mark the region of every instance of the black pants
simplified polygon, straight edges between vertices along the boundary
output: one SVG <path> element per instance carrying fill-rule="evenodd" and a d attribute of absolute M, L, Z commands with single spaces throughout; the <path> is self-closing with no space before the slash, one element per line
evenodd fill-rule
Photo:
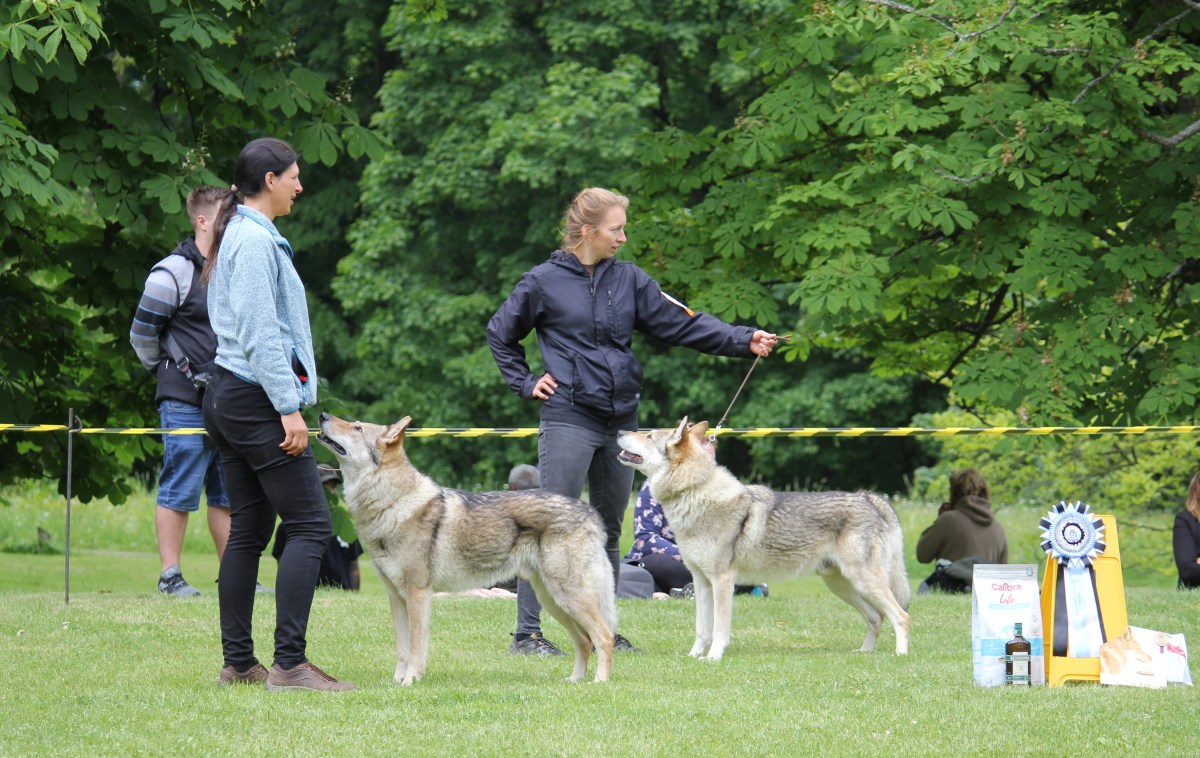
<path fill-rule="evenodd" d="M 672 556 L 656 553 L 648 553 L 643 555 L 640 562 L 645 569 L 650 572 L 655 581 L 656 591 L 666 593 L 675 588 L 681 588 L 693 581 L 692 573 L 682 561 L 676 561 Z M 755 585 L 736 584 L 734 588 L 735 594 L 749 594 L 755 589 Z"/>
<path fill-rule="evenodd" d="M 333 531 L 329 512 L 311 449 L 298 456 L 289 456 L 278 445 L 285 439 L 281 419 L 263 389 L 220 368 L 205 394 L 204 409 L 205 428 L 221 456 L 231 503 L 231 525 L 228 543 L 220 565 L 218 587 L 224 665 L 244 667 L 255 663 L 252 624 L 259 561 L 271 537 L 277 515 L 287 527 L 289 538 L 279 561 L 275 595 L 276 615 L 274 663 L 289 667 L 306 661 L 306 632 L 321 559 Z"/>
<path fill-rule="evenodd" d="M 675 588 L 681 588 L 692 581 L 692 575 L 685 564 L 668 555 L 652 553 L 645 553 L 640 561 L 644 568 L 653 576 L 656 586 L 656 591 L 666 593 Z"/>

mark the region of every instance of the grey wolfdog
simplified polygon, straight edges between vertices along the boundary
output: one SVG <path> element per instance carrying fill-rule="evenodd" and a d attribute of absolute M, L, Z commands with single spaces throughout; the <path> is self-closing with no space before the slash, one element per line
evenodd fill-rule
<path fill-rule="evenodd" d="M 862 651 L 872 651 L 885 616 L 895 629 L 897 654 L 907 654 L 909 618 L 906 610 L 911 595 L 902 554 L 902 534 L 896 515 L 882 495 L 866 492 L 778 493 L 764 486 L 745 486 L 715 460 L 714 452 L 705 443 L 707 421 L 689 427 L 686 416 L 675 429 L 654 430 L 648 434 L 621 432 L 619 460 L 647 474 L 651 493 L 662 505 L 664 513 L 675 533 L 683 560 L 692 573 L 696 602 L 696 636 L 690 655 L 719 661 L 730 640 L 733 587 L 736 579 L 759 581 L 816 571 L 834 593 L 861 613 L 868 627 Z"/>
<path fill-rule="evenodd" d="M 593 647 L 599 653 L 595 681 L 606 681 L 610 675 L 616 615 L 612 570 L 606 554 L 604 529 L 596 511 L 583 502 L 540 490 L 472 493 L 440 486 L 414 468 L 403 449 L 403 436 L 412 418 L 406 417 L 390 426 L 344 421 L 323 412 L 317 437 L 340 461 L 348 509 L 358 535 L 387 589 L 396 631 L 397 663 L 394 680 L 408 686 L 425 674 L 432 594 L 436 590 L 461 590 L 490 585 L 517 575 L 529 581 L 543 606 L 570 632 L 575 649 L 575 665 L 569 681 L 583 680 Z"/>

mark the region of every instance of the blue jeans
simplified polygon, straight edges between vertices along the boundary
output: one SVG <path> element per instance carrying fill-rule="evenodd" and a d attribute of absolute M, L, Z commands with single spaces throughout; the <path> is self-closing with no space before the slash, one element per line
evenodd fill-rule
<path fill-rule="evenodd" d="M 542 488 L 569 497 L 580 498 L 586 480 L 591 505 L 598 511 L 604 524 L 607 538 L 606 550 L 613 569 L 615 589 L 619 576 L 620 551 L 619 546 L 622 524 L 632 488 L 635 470 L 620 463 L 618 457 L 617 431 L 601 432 L 563 422 L 543 421 L 540 426 L 538 442 L 539 468 Z M 540 630 L 540 603 L 528 582 L 518 581 L 518 608 L 517 633 L 531 634 Z"/>
<path fill-rule="evenodd" d="M 256 662 L 252 636 L 253 606 L 260 558 L 272 535 L 277 514 L 288 532 L 288 539 L 279 560 L 275 592 L 276 615 L 274 663 L 289 666 L 306 662 L 306 632 L 320 564 L 333 532 L 329 510 L 311 449 L 295 457 L 278 448 L 285 435 L 280 417 L 262 387 L 243 380 L 219 367 L 205 394 L 204 423 L 222 458 L 231 497 L 231 525 L 228 543 L 219 570 L 218 591 L 224 664 L 245 667 Z"/>
<path fill-rule="evenodd" d="M 160 507 L 182 512 L 194 512 L 198 510 L 202 490 L 206 491 L 208 505 L 225 508 L 230 506 L 221 463 L 215 447 L 201 434 L 179 435 L 163 434 L 164 458 L 160 476 L 157 502 Z M 203 412 L 200 407 L 176 400 L 163 400 L 159 406 L 161 429 L 200 428 L 204 427 Z"/>

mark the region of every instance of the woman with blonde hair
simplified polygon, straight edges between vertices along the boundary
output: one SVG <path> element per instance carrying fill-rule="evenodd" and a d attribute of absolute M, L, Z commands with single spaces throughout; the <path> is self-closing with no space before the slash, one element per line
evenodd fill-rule
<path fill-rule="evenodd" d="M 1193 477 L 1190 484 L 1185 509 L 1176 515 L 1173 531 L 1173 550 L 1178 573 L 1178 588 L 1183 589 L 1192 589 L 1200 586 L 1200 470 Z"/>
<path fill-rule="evenodd" d="M 775 334 L 745 326 L 731 326 L 708 314 L 694 312 L 664 292 L 654 280 L 635 264 L 614 258 L 625 241 L 627 197 L 594 186 L 578 193 L 565 212 L 561 246 L 544 262 L 527 271 L 487 326 L 487 339 L 497 364 L 509 387 L 523 399 L 540 401 L 539 466 L 543 489 L 578 499 L 587 482 L 590 500 L 605 524 L 615 584 L 619 575 L 621 525 L 632 488 L 634 471 L 618 462 L 617 432 L 638 429 L 637 409 L 642 390 L 642 368 L 630 348 L 635 329 L 675 345 L 683 345 L 709 354 L 737 357 L 768 356 L 777 341 Z M 540 634 L 540 608 L 529 584 L 518 583 L 518 623 L 511 653 L 554 655 L 562 652 Z M 545 371 L 541 376 L 531 373 L 521 341 L 535 330 Z M 617 634 L 617 649 L 630 649 L 629 641 Z"/>

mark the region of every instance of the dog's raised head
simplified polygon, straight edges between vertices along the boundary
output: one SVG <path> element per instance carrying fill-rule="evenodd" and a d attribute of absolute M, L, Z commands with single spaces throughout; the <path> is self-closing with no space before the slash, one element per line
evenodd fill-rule
<path fill-rule="evenodd" d="M 411 422 L 411 417 L 405 417 L 393 425 L 386 426 L 355 421 L 347 421 L 323 412 L 319 419 L 320 432 L 316 438 L 337 457 L 346 480 L 359 471 L 376 469 L 397 458 L 407 462 L 403 447 L 404 432 Z"/>
<path fill-rule="evenodd" d="M 709 428 L 706 420 L 691 425 L 685 416 L 674 429 L 655 429 L 646 434 L 629 431 L 620 431 L 617 442 L 621 448 L 618 458 L 622 463 L 643 472 L 649 479 L 687 462 L 700 462 L 706 468 L 715 464 L 715 455 L 706 437 Z"/>

